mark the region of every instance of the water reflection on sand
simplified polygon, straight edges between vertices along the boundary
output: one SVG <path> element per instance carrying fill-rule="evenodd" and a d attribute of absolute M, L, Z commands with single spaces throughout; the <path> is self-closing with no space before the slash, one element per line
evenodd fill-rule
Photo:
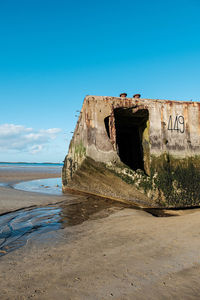
<path fill-rule="evenodd" d="M 43 233 L 43 243 L 45 239 L 45 233 L 63 228 L 67 226 L 72 226 L 77 225 L 91 218 L 94 219 L 98 219 L 109 215 L 118 209 L 122 209 L 129 206 L 122 203 L 109 200 L 95 199 L 92 197 L 81 197 L 77 202 L 70 204 L 66 201 L 60 204 L 28 209 L 23 209 L 0 216 L 0 256 L 2 256 L 25 245 L 28 239 L 40 237 Z"/>
<path fill-rule="evenodd" d="M 62 195 L 62 185 L 61 178 L 50 178 L 46 179 L 40 179 L 29 181 L 22 182 L 14 185 L 12 186 L 16 189 L 32 192 L 36 192 L 48 194 L 57 195 Z"/>

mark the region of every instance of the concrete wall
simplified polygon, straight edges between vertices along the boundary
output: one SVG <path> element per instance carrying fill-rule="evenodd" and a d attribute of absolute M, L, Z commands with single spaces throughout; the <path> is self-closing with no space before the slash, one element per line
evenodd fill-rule
<path fill-rule="evenodd" d="M 79 119 L 76 126 L 69 148 L 68 154 L 65 159 L 65 164 L 63 170 L 63 186 L 66 186 L 69 181 L 73 179 L 73 174 L 77 171 L 86 157 L 89 157 L 98 162 L 115 164 L 120 162 L 116 141 L 115 110 L 122 108 L 128 108 L 130 113 L 135 114 L 141 110 L 148 110 L 149 114 L 149 118 L 142 136 L 142 143 L 144 155 L 144 171 L 149 177 L 152 167 L 156 170 L 163 166 L 163 158 L 184 165 L 185 161 L 192 160 L 196 168 L 200 168 L 200 103 L 194 102 L 173 101 L 152 99 L 141 99 L 114 97 L 87 96 L 84 100 Z M 105 126 L 105 118 L 108 118 L 108 133 Z"/>

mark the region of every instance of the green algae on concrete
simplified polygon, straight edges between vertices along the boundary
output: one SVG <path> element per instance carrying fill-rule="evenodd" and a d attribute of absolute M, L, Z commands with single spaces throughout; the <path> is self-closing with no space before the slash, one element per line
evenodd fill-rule
<path fill-rule="evenodd" d="M 195 206 L 200 204 L 199 190 L 200 168 L 200 103 L 194 102 L 173 101 L 154 99 L 140 99 L 121 97 L 86 96 L 69 148 L 62 172 L 63 190 L 70 188 L 78 189 L 82 187 L 86 192 L 98 192 L 103 195 L 114 195 L 119 198 L 123 196 L 134 199 L 137 193 L 143 194 L 152 206 L 163 207 Z M 127 196 L 125 189 L 129 192 Z M 93 159 L 92 163 L 88 160 Z"/>
<path fill-rule="evenodd" d="M 194 157 L 181 158 L 179 159 L 169 155 L 167 155 L 164 157 L 154 158 L 154 162 L 152 164 L 151 172 L 151 176 L 156 173 L 157 175 L 155 179 L 155 187 L 158 192 L 158 198 L 157 202 L 162 205 L 163 203 L 167 206 L 173 206 L 177 207 L 186 206 L 195 206 L 200 204 L 200 163 L 199 165 L 200 160 L 198 156 Z"/>
<path fill-rule="evenodd" d="M 62 170 L 62 180 L 63 186 L 67 185 L 70 178 L 71 180 L 72 178 L 74 173 L 78 168 L 81 164 L 84 159 L 86 155 L 86 148 L 84 147 L 82 142 L 77 143 L 71 142 L 70 147 L 71 145 L 71 152 L 65 157 L 64 164 Z"/>
<path fill-rule="evenodd" d="M 74 154 L 75 156 L 79 156 L 80 158 L 85 157 L 86 153 L 86 148 L 84 147 L 82 142 L 81 142 L 77 144 L 75 144 L 74 149 Z"/>
<path fill-rule="evenodd" d="M 170 158 L 166 155 L 162 155 L 162 156 L 154 158 L 154 167 L 151 167 L 149 177 L 141 170 L 134 171 L 124 165 L 120 164 L 116 166 L 110 165 L 106 166 L 109 168 L 118 176 L 127 183 L 132 185 L 145 194 L 151 199 L 155 206 L 162 207 L 181 207 L 196 206 L 200 205 L 200 170 L 197 166 L 199 161 L 198 157 L 193 157 L 185 159 L 176 159 L 171 156 Z"/>
<path fill-rule="evenodd" d="M 124 202 L 130 202 L 136 205 L 148 207 L 151 207 L 152 205 L 146 195 L 142 193 L 133 185 L 128 184 L 118 176 L 103 163 L 101 162 L 97 162 L 90 158 L 86 157 L 76 172 L 73 174 L 72 179 L 68 178 L 67 185 L 63 185 L 63 191 L 72 190 L 100 196 L 109 198 Z"/>

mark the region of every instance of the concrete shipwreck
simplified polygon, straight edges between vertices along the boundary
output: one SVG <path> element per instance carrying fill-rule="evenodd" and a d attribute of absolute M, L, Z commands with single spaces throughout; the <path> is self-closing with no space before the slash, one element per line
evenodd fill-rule
<path fill-rule="evenodd" d="M 132 201 L 142 206 L 159 207 L 183 207 L 200 205 L 200 103 L 151 99 L 141 99 L 139 93 L 128 99 L 124 93 L 119 97 L 87 96 L 84 100 L 78 121 L 70 144 L 68 153 L 64 161 L 62 173 L 63 191 L 72 190 L 83 192 L 124 201 Z"/>

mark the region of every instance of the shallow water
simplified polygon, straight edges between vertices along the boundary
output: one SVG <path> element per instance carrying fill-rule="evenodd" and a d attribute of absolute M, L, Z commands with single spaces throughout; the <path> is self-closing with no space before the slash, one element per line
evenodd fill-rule
<path fill-rule="evenodd" d="M 9 185 L 7 183 L 1 182 L 0 183 L 0 187 L 8 187 Z"/>
<path fill-rule="evenodd" d="M 50 178 L 46 179 L 41 179 L 29 181 L 22 182 L 14 185 L 12 186 L 16 189 L 32 192 L 36 192 L 48 194 L 57 195 L 62 195 L 62 185 L 61 178 Z"/>
<path fill-rule="evenodd" d="M 11 172 L 36 172 L 34 171 L 41 172 L 56 173 L 60 173 L 62 168 L 63 164 L 59 164 L 43 163 L 6 163 L 0 162 L 0 171 L 6 171 L 4 170 Z"/>
<path fill-rule="evenodd" d="M 61 226 L 60 218 L 61 220 L 60 213 L 61 209 L 57 207 L 42 207 L 44 208 L 24 209 L 14 212 L 5 214 L 0 217 L 0 256 L 4 255 L 26 244 L 27 240 L 34 236 L 35 234 L 39 234 L 50 231 L 60 229 L 62 225 Z"/>
<path fill-rule="evenodd" d="M 139 209 L 141 208 L 137 207 L 115 201 L 102 199 L 97 197 L 90 196 L 84 197 L 77 197 L 77 200 L 72 204 L 70 204 L 66 201 L 55 205 L 51 205 L 43 207 L 38 207 L 23 209 L 5 214 L 0 216 L 0 256 L 2 256 L 25 245 L 30 238 L 38 239 L 42 236 L 43 243 L 47 237 L 45 233 L 58 230 L 68 226 L 72 226 L 80 224 L 89 219 L 96 219 L 105 217 L 113 213 L 118 209 L 130 208 L 135 209 Z M 61 178 L 52 178 L 48 179 L 42 179 L 23 182 L 13 185 L 14 188 L 26 191 L 33 192 L 45 193 L 53 195 L 62 195 L 62 191 Z M 170 210 L 168 211 L 161 209 L 140 209 L 158 217 L 163 217 L 170 216 Z M 5 187 L 9 187 L 9 183 L 0 183 L 0 186 Z"/>
<path fill-rule="evenodd" d="M 42 239 L 43 243 L 47 237 L 45 233 L 58 230 L 66 227 L 80 224 L 87 220 L 91 219 L 93 220 L 106 217 L 118 210 L 126 208 L 141 210 L 137 207 L 116 201 L 90 196 L 77 198 L 70 205 L 67 200 L 55 205 L 51 205 L 43 207 L 37 207 L 24 209 L 0 215 L 0 256 L 5 255 L 14 250 L 26 245 L 27 241 L 33 238 L 39 240 L 42 234 Z M 168 211 L 160 209 L 141 209 L 157 217 L 165 217 L 170 216 L 170 210 Z"/>
<path fill-rule="evenodd" d="M 25 245 L 29 239 L 33 238 L 38 239 L 43 233 L 42 239 L 44 243 L 45 240 L 45 233 L 63 228 L 67 226 L 72 226 L 77 225 L 91 218 L 96 219 L 108 216 L 109 215 L 118 209 L 122 209 L 129 206 L 115 201 L 96 199 L 89 197 L 82 198 L 74 204 L 68 204 L 67 201 L 60 204 L 42 207 L 23 209 L 5 214 L 0 216 L 0 256 L 2 256 Z"/>

